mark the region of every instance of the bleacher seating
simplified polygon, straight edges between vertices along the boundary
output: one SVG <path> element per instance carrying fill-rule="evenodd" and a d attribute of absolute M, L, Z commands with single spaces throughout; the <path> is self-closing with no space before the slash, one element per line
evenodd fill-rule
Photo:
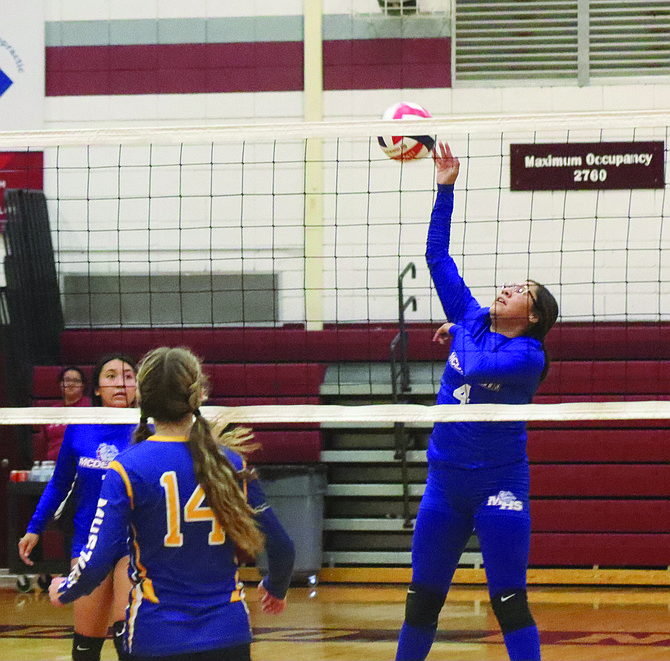
<path fill-rule="evenodd" d="M 533 566 L 667 567 L 670 563 L 670 536 L 667 524 L 670 519 L 670 438 L 667 421 L 653 420 L 608 420 L 604 421 L 529 422 L 528 454 L 531 465 L 531 509 L 533 530 L 530 561 Z M 535 399 L 537 403 L 661 400 L 668 400 L 670 393 L 667 325 L 582 326 L 579 333 L 559 328 L 552 338 L 554 354 L 561 357 L 553 364 Z M 557 337 L 567 341 L 558 345 Z"/>
<path fill-rule="evenodd" d="M 528 451 L 531 464 L 531 503 L 534 531 L 531 544 L 532 566 L 616 566 L 667 567 L 670 563 L 670 535 L 666 524 L 670 517 L 670 435 L 666 421 L 626 421 L 530 422 Z M 330 395 L 346 394 L 346 403 L 356 403 L 358 397 L 388 398 L 391 390 L 387 367 L 390 343 L 398 330 L 391 324 L 330 326 L 316 332 L 293 326 L 278 328 L 67 330 L 61 336 L 62 363 L 90 365 L 98 358 L 101 346 L 116 349 L 138 357 L 158 345 L 188 346 L 203 359 L 212 384 L 211 403 L 230 406 L 260 404 L 339 402 Z M 551 331 L 546 344 L 554 363 L 535 400 L 539 403 L 670 399 L 670 324 L 632 323 L 563 323 Z M 318 462 L 324 440 L 318 426 L 261 425 L 255 431 L 264 448 L 252 458 L 259 463 Z M 430 342 L 435 326 L 410 324 L 408 331 L 413 391 L 408 400 L 433 404 L 448 348 Z M 35 367 L 33 401 L 35 405 L 59 396 L 54 367 Z M 387 431 L 389 447 L 393 448 L 392 433 Z"/>
<path fill-rule="evenodd" d="M 216 365 L 204 364 L 204 371 L 209 377 L 211 392 L 209 404 L 224 406 L 263 404 L 275 404 L 318 403 L 319 388 L 326 367 L 318 364 L 249 364 L 230 363 Z M 264 424 L 255 429 L 255 440 L 262 446 L 250 456 L 254 463 L 297 463 L 318 462 L 320 458 L 321 443 L 318 425 L 288 426 Z M 36 366 L 33 371 L 33 405 L 50 406 L 61 397 L 57 379 L 60 366 Z M 90 379 L 91 366 L 85 364 L 84 369 Z"/>
<path fill-rule="evenodd" d="M 398 331 L 394 326 L 387 324 L 374 325 L 329 327 L 314 332 L 292 326 L 277 328 L 168 329 L 68 330 L 61 334 L 60 345 L 63 358 L 75 364 L 91 362 L 99 353 L 99 346 L 115 347 L 134 356 L 140 356 L 150 349 L 159 345 L 187 346 L 206 363 L 320 363 L 389 361 L 389 345 Z M 427 326 L 408 327 L 411 360 L 440 360 L 444 350 L 430 341 L 435 330 Z"/>

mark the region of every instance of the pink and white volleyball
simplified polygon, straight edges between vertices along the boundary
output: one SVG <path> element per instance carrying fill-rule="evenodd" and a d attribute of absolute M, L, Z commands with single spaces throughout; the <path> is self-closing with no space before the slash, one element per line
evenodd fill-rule
<path fill-rule="evenodd" d="M 377 137 L 381 148 L 388 157 L 394 160 L 407 161 L 422 158 L 431 152 L 435 143 L 434 137 L 427 135 L 404 136 L 393 135 Z M 430 113 L 420 105 L 407 102 L 401 102 L 390 107 L 383 113 L 382 120 L 419 120 L 431 117 Z"/>

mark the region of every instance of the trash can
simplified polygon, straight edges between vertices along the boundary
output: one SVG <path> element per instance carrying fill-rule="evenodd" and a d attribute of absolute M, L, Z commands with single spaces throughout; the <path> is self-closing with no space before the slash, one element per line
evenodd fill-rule
<path fill-rule="evenodd" d="M 322 465 L 273 465 L 257 467 L 268 502 L 294 543 L 296 552 L 293 579 L 313 585 L 317 584 L 317 575 L 322 565 L 322 545 L 324 499 L 327 481 L 326 476 L 326 467 Z M 260 572 L 265 575 L 268 566 L 266 553 L 261 553 L 257 561 Z"/>

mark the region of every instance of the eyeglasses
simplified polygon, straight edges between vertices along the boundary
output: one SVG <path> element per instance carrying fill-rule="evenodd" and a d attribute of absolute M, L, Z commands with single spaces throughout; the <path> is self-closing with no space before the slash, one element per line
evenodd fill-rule
<path fill-rule="evenodd" d="M 508 289 L 515 293 L 522 294 L 528 293 L 533 302 L 537 302 L 535 297 L 532 292 L 531 285 L 527 283 L 523 284 L 508 283 L 501 285 L 501 290 Z"/>
<path fill-rule="evenodd" d="M 76 379 L 66 378 L 61 381 L 65 385 L 77 385 L 82 384 L 82 380 L 80 379 Z"/>

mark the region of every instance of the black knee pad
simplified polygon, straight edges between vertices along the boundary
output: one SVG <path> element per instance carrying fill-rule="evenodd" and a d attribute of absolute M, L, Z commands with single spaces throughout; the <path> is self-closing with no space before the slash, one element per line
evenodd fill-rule
<path fill-rule="evenodd" d="M 73 639 L 72 656 L 73 661 L 99 661 L 103 644 L 106 638 L 102 638 L 83 636 L 75 631 Z"/>
<path fill-rule="evenodd" d="M 118 620 L 113 623 L 111 628 L 112 630 L 113 641 L 117 654 L 118 659 L 121 661 L 126 661 L 127 655 L 124 649 L 124 637 L 126 626 L 125 620 Z"/>
<path fill-rule="evenodd" d="M 503 634 L 510 633 L 531 626 L 536 625 L 528 606 L 527 593 L 525 589 L 509 589 L 494 596 L 491 603 Z"/>
<path fill-rule="evenodd" d="M 427 590 L 421 586 L 410 584 L 408 591 L 406 602 L 405 617 L 405 622 L 410 625 L 420 628 L 435 630 L 437 628 L 438 618 L 445 601 L 446 595 L 438 594 Z"/>

